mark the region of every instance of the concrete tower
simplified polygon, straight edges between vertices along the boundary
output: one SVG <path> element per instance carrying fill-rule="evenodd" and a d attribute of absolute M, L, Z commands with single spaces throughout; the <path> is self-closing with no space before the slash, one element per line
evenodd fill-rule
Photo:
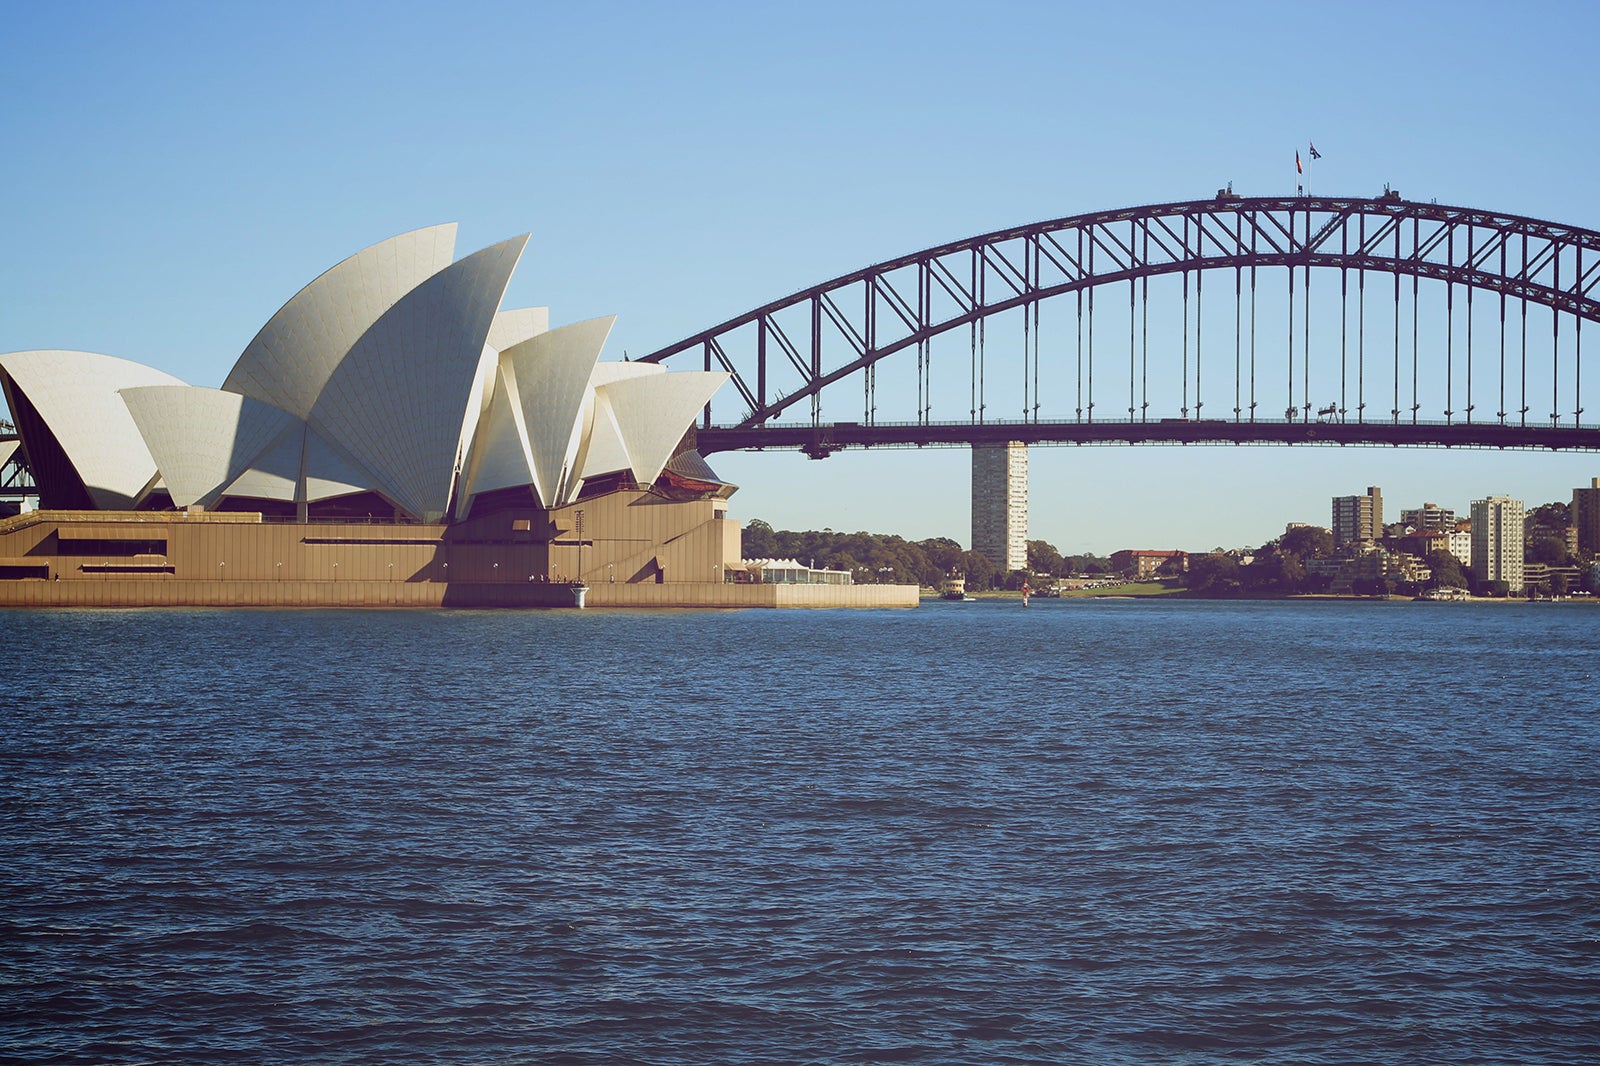
<path fill-rule="evenodd" d="M 1368 540 L 1375 541 L 1383 536 L 1382 498 L 1380 488 L 1369 487 L 1366 496 L 1335 497 L 1332 501 L 1332 530 L 1336 545 Z"/>
<path fill-rule="evenodd" d="M 1024 569 L 1027 563 L 1028 479 L 1027 449 L 1025 444 L 1013 441 L 1005 444 L 979 444 L 972 447 L 972 550 L 984 556 L 1004 571 Z"/>
<path fill-rule="evenodd" d="M 1522 501 L 1503 496 L 1493 496 L 1471 503 L 1471 566 L 1476 578 L 1481 581 L 1504 580 L 1512 593 L 1523 591 L 1524 583 L 1523 561 L 1525 508 Z"/>
<path fill-rule="evenodd" d="M 1579 553 L 1600 553 L 1600 478 L 1594 478 L 1590 488 L 1574 488 L 1571 512 L 1572 523 L 1576 526 Z"/>

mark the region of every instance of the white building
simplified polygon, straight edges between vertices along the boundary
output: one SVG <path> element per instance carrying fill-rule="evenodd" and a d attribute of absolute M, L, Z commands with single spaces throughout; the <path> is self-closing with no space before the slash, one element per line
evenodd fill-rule
<path fill-rule="evenodd" d="M 369 513 L 424 523 L 466 519 L 477 503 L 504 500 L 553 510 L 581 499 L 585 484 L 623 478 L 647 487 L 661 477 L 699 411 L 730 375 L 718 372 L 669 372 L 658 364 L 599 361 L 613 318 L 602 318 L 551 329 L 547 308 L 501 308 L 501 300 L 528 239 L 524 234 L 456 260 L 453 223 L 405 233 L 351 256 L 305 285 L 260 329 L 218 389 L 195 387 L 159 370 L 112 356 L 77 351 L 39 350 L 0 354 L 0 382 L 45 508 L 67 510 L 251 510 L 303 519 L 329 513 Z"/>
<path fill-rule="evenodd" d="M 972 550 L 986 558 L 1003 572 L 1025 569 L 1027 564 L 1028 494 L 1028 458 L 1026 445 L 1020 442 L 1010 442 L 1002 445 L 988 444 L 974 445 L 972 449 Z"/>
<path fill-rule="evenodd" d="M 818 569 L 793 559 L 742 559 L 745 577 L 739 578 L 729 576 L 729 580 L 742 580 L 766 584 L 810 584 L 853 585 L 853 575 L 850 571 Z"/>
<path fill-rule="evenodd" d="M 1401 523 L 1419 532 L 1447 532 L 1453 529 L 1456 520 L 1454 511 L 1431 502 L 1425 502 L 1420 509 L 1402 509 L 1400 517 Z"/>
<path fill-rule="evenodd" d="M 1525 508 L 1522 501 L 1503 496 L 1492 496 L 1471 503 L 1471 567 L 1478 581 L 1504 581 L 1512 593 L 1523 591 L 1524 583 L 1523 561 Z"/>

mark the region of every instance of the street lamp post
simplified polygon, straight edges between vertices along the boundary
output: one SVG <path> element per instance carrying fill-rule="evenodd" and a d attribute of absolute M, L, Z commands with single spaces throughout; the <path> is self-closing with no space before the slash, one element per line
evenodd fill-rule
<path fill-rule="evenodd" d="M 583 554 L 584 510 L 580 508 L 575 511 L 575 526 L 578 539 L 578 562 L 576 578 L 581 585 L 583 578 Z"/>
<path fill-rule="evenodd" d="M 575 511 L 575 526 L 578 538 L 578 564 L 572 591 L 575 607 L 581 609 L 585 607 L 585 599 L 588 589 L 583 578 L 583 542 L 584 512 L 581 508 Z"/>

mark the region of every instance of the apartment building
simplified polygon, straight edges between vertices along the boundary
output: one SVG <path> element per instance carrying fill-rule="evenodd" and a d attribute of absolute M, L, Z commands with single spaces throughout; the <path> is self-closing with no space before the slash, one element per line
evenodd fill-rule
<path fill-rule="evenodd" d="M 1365 496 L 1334 497 L 1332 501 L 1332 528 L 1335 544 L 1339 545 L 1364 541 L 1376 541 L 1383 536 L 1383 514 L 1381 490 L 1377 487 L 1369 487 Z"/>
<path fill-rule="evenodd" d="M 1471 567 L 1476 578 L 1481 582 L 1504 581 L 1511 592 L 1521 592 L 1524 586 L 1524 572 L 1523 568 L 1525 507 L 1522 501 L 1503 496 L 1492 496 L 1471 503 Z"/>
<path fill-rule="evenodd" d="M 1600 478 L 1593 478 L 1591 488 L 1574 488 L 1571 510 L 1571 520 L 1576 529 L 1576 545 L 1578 552 L 1586 554 L 1600 553 Z"/>

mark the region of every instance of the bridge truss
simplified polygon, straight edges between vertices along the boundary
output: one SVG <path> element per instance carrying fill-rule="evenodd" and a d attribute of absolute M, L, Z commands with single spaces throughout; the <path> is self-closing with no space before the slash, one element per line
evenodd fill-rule
<path fill-rule="evenodd" d="M 849 446 L 993 442 L 1104 442 L 1371 443 L 1600 450 L 1600 425 L 1582 420 L 1594 375 L 1583 376 L 1583 326 L 1600 321 L 1600 233 L 1520 216 L 1404 200 L 1392 192 L 1377 198 L 1243 198 L 1224 191 L 1209 199 L 1084 214 L 989 233 L 893 259 L 795 293 L 646 356 L 645 361 L 689 360 L 730 373 L 741 413 L 719 422 L 708 404 L 699 434 L 701 450 L 798 446 L 817 456 Z M 859 390 L 860 420 L 824 417 L 824 399 Z M 956 418 L 934 419 L 936 370 L 940 413 L 951 408 L 954 378 L 967 408 Z M 1041 305 L 1067 306 L 1045 343 Z M 900 417 L 880 418 L 880 370 L 889 403 Z M 1000 353 L 992 337 L 1003 320 L 1008 334 Z"/>
<path fill-rule="evenodd" d="M 0 431 L 0 503 L 18 504 L 28 496 L 37 492 L 31 472 L 27 466 L 17 437 L 9 433 Z"/>

